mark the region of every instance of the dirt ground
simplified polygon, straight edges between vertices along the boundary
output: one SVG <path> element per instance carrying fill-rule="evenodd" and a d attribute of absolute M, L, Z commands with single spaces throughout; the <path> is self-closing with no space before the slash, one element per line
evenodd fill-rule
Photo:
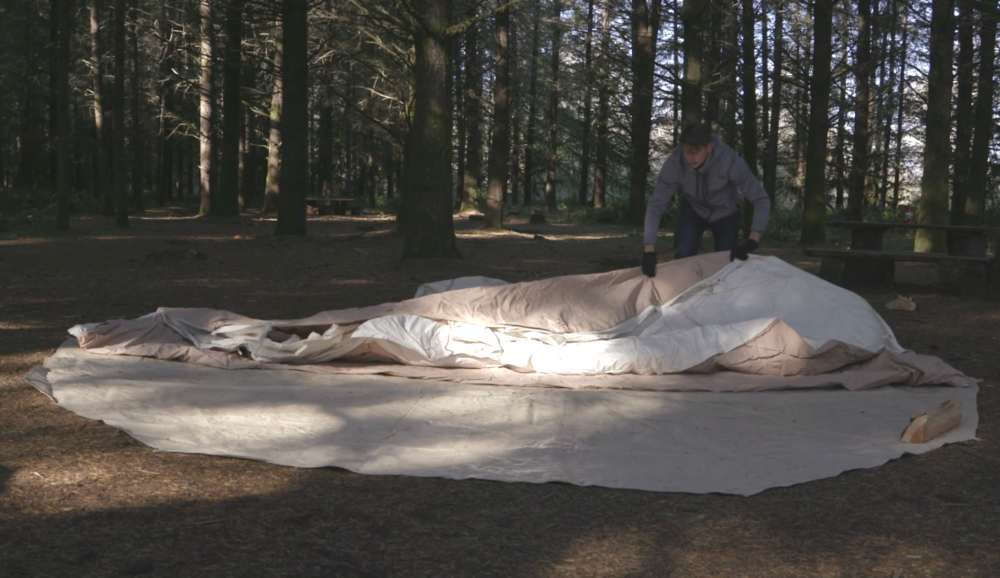
<path fill-rule="evenodd" d="M 656 493 L 585 487 L 359 475 L 335 468 L 299 469 L 239 459 L 155 452 L 118 430 L 62 410 L 21 378 L 57 348 L 72 324 L 143 315 L 160 306 L 224 308 L 258 318 L 299 318 L 321 310 L 366 305 L 408 298 L 422 283 L 472 274 L 517 281 L 638 266 L 642 236 L 625 227 L 511 223 L 512 232 L 485 233 L 476 221 L 456 220 L 463 260 L 400 261 L 401 239 L 392 233 L 392 220 L 380 217 L 313 217 L 307 238 L 272 238 L 273 223 L 248 216 L 236 221 L 195 220 L 181 211 L 158 211 L 133 220 L 131 229 L 118 231 L 103 217 L 75 218 L 71 234 L 0 240 L 0 577 L 158 576 L 543 577 L 585 576 L 766 577 L 777 576 L 1000 577 L 1000 403 L 998 347 L 1000 304 L 938 296 L 929 285 L 901 285 L 918 303 L 917 312 L 889 312 L 880 306 L 895 295 L 867 295 L 909 349 L 939 356 L 970 375 L 981 378 L 979 442 L 952 445 L 924 455 L 750 497 Z M 819 267 L 796 247 L 765 243 L 760 253 L 775 254 L 814 273 Z M 914 284 L 928 278 L 926 268 L 901 269 L 899 278 Z"/>

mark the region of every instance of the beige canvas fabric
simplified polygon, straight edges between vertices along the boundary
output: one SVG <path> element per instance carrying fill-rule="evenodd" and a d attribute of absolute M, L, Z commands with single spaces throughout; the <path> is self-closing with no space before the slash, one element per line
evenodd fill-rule
<path fill-rule="evenodd" d="M 304 319 L 269 321 L 253 319 L 229 312 L 205 309 L 162 309 L 143 318 L 76 327 L 72 331 L 82 347 L 93 353 L 135 355 L 230 369 L 290 369 L 329 374 L 380 374 L 455 382 L 554 387 L 733 391 L 840 385 L 854 390 L 890 383 L 967 385 L 970 379 L 937 359 L 902 350 L 886 324 L 863 299 L 776 259 L 755 257 L 745 263 L 731 263 L 725 252 L 660 264 L 653 280 L 633 269 L 497 286 L 464 288 L 394 303 L 322 312 Z M 723 375 L 734 372 L 741 374 L 738 380 Z M 691 379 L 697 373 L 716 377 Z"/>

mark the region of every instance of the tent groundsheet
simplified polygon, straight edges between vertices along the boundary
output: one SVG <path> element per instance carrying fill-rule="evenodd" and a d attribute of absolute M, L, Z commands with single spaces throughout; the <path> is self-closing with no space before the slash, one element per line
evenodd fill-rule
<path fill-rule="evenodd" d="M 88 353 L 69 342 L 28 375 L 29 381 L 66 409 L 121 429 L 157 450 L 248 458 L 297 467 L 337 466 L 358 473 L 542 483 L 552 481 L 654 491 L 750 495 L 766 490 L 833 476 L 848 470 L 879 466 L 906 453 L 920 454 L 949 443 L 975 439 L 977 387 L 885 387 L 856 391 L 834 388 L 733 393 L 512 387 L 408 379 L 382 375 L 328 375 L 298 371 L 234 371 L 191 364 Z M 913 415 L 946 399 L 961 401 L 964 411 L 961 427 L 925 444 L 903 444 L 899 437 Z M 736 378 L 758 380 L 767 378 L 724 372 Z"/>
<path fill-rule="evenodd" d="M 416 299 L 361 308 L 332 310 L 299 320 L 258 320 L 219 310 L 162 308 L 145 317 L 73 327 L 74 339 L 27 378 L 66 409 L 110 424 L 159 449 L 246 457 L 302 467 L 339 466 L 356 472 L 537 482 L 552 481 L 665 491 L 751 493 L 881 464 L 906 452 L 920 453 L 949 442 L 975 439 L 975 381 L 936 358 L 905 350 L 879 315 L 862 298 L 771 257 L 731 263 L 724 252 L 661 264 L 652 280 L 634 269 L 513 284 L 494 279 L 466 278 L 422 286 Z M 965 406 L 962 427 L 925 445 L 902 444 L 898 438 L 913 414 L 952 398 Z"/>

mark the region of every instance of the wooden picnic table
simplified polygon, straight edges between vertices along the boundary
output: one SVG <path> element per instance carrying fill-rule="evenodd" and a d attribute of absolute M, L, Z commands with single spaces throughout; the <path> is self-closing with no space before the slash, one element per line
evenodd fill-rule
<path fill-rule="evenodd" d="M 1000 228 L 990 227 L 895 223 L 883 223 L 852 221 L 829 221 L 825 224 L 830 227 L 847 228 L 851 230 L 851 249 L 858 250 L 879 251 L 883 250 L 883 236 L 885 232 L 895 229 L 919 229 L 943 231 L 947 234 L 948 255 L 972 257 L 985 257 L 987 253 L 989 234 L 1000 233 Z"/>
<path fill-rule="evenodd" d="M 822 258 L 820 276 L 832 282 L 846 286 L 876 288 L 890 288 L 894 286 L 894 270 L 896 262 L 921 262 L 938 264 L 937 286 L 946 292 L 967 295 L 980 295 L 1000 290 L 1000 280 L 990 282 L 998 274 L 987 251 L 989 234 L 1000 233 L 1000 228 L 988 227 L 861 222 L 857 221 L 827 221 L 826 226 L 851 229 L 851 244 L 849 250 L 830 247 L 812 247 L 806 249 L 806 255 Z M 921 229 L 943 231 L 947 234 L 947 253 L 919 253 L 911 251 L 885 251 L 883 245 L 884 233 L 894 229 Z"/>

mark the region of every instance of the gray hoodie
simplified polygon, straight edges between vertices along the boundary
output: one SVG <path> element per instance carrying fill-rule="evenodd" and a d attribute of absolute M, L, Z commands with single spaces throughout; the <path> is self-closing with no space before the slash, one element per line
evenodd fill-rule
<path fill-rule="evenodd" d="M 732 215 L 741 209 L 740 193 L 755 207 L 751 230 L 763 232 L 769 216 L 771 203 L 763 185 L 751 172 L 746 162 L 730 147 L 721 141 L 717 136 L 713 136 L 713 150 L 698 169 L 692 169 L 683 158 L 683 149 L 679 148 L 666 159 L 660 171 L 654 193 L 648 204 L 645 217 L 644 244 L 655 244 L 660 220 L 673 198 L 678 186 L 695 212 L 710 223 Z"/>

